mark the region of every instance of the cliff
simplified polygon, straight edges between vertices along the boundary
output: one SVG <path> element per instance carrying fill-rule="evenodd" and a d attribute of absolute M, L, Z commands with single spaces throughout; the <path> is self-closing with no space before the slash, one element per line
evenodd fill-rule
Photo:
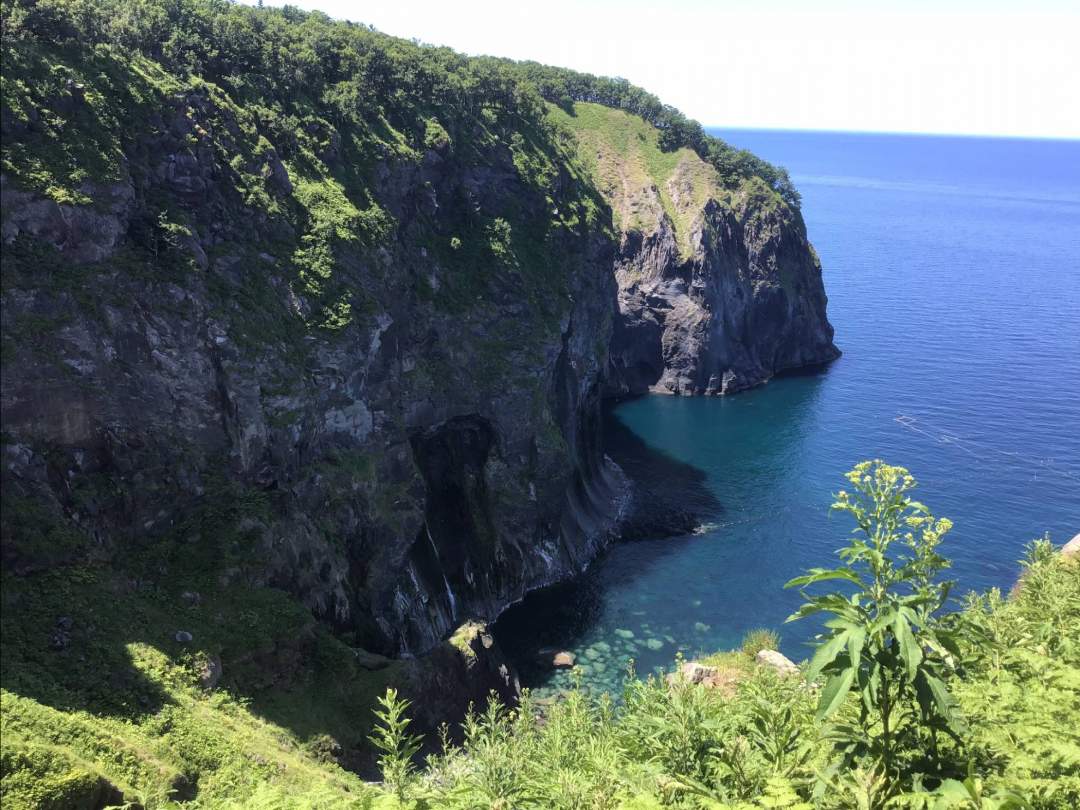
<path fill-rule="evenodd" d="M 606 539 L 618 509 L 620 478 L 599 450 L 595 422 L 611 324 L 611 243 L 600 207 L 542 121 L 501 120 L 498 112 L 441 124 L 435 118 L 375 135 L 309 115 L 295 132 L 270 124 L 216 86 L 166 75 L 143 78 L 154 66 L 113 56 L 81 57 L 26 48 L 19 67 L 29 76 L 46 56 L 62 82 L 26 82 L 24 96 L 5 109 L 5 140 L 44 154 L 63 115 L 62 141 L 88 140 L 109 164 L 65 188 L 62 162 L 39 187 L 15 150 L 3 183 L 5 514 L 35 511 L 27 527 L 5 520 L 5 561 L 27 572 L 91 557 L 127 561 L 148 552 L 174 589 L 196 589 L 207 572 L 225 584 L 274 585 L 299 595 L 315 613 L 356 632 L 359 643 L 395 655 L 425 652 L 466 618 L 491 616 L 525 590 L 579 571 Z M 42 542 L 41 521 L 55 521 L 72 538 L 68 546 Z M 119 73 L 134 103 L 101 82 Z M 97 105 L 122 104 L 124 120 L 108 121 Z"/>
<path fill-rule="evenodd" d="M 601 448 L 601 398 L 658 386 L 682 392 L 735 390 L 789 366 L 832 356 L 818 266 L 783 181 L 770 167 L 750 161 L 728 176 L 690 147 L 664 143 L 686 120 L 628 84 L 490 59 L 471 59 L 312 14 L 204 2 L 79 5 L 50 2 L 5 2 L 2 133 L 2 452 L 5 690 L 61 713 L 80 707 L 108 717 L 155 718 L 162 670 L 228 686 L 304 737 L 329 728 L 354 753 L 365 738 L 356 716 L 391 677 L 383 659 L 433 654 L 411 671 L 416 693 L 436 683 L 446 701 L 514 685 L 497 658 L 460 668 L 465 686 L 429 675 L 457 627 L 490 619 L 529 590 L 577 574 L 614 537 L 629 502 L 629 483 Z M 569 91 L 638 109 L 643 117 L 566 100 Z M 647 146 L 604 151 L 639 129 Z M 472 660 L 489 648 L 471 641 Z M 579 126 L 590 110 L 598 126 Z"/>
<path fill-rule="evenodd" d="M 838 356 L 829 322 L 819 260 L 809 242 L 801 213 L 759 177 L 751 176 L 727 183 L 714 166 L 690 149 L 662 150 L 659 130 L 622 111 L 587 102 L 553 114 L 576 133 L 580 155 L 612 208 L 620 242 L 614 269 L 619 288 L 608 385 L 613 393 L 727 394 L 762 383 L 783 370 L 828 362 Z"/>

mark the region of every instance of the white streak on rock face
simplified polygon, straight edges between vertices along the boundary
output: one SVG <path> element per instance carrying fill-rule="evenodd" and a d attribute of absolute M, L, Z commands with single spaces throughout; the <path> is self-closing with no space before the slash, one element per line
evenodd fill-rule
<path fill-rule="evenodd" d="M 346 434 L 360 442 L 364 441 L 373 430 L 373 417 L 366 404 L 361 401 L 357 401 L 340 409 L 329 410 L 325 415 L 324 422 L 327 432 Z"/>
<path fill-rule="evenodd" d="M 376 324 L 375 328 L 372 332 L 369 342 L 368 351 L 363 365 L 363 369 L 361 379 L 361 385 L 365 384 L 367 380 L 367 376 L 373 365 L 381 347 L 381 339 L 386 330 L 393 324 L 393 318 L 388 314 L 384 312 L 378 314 L 375 319 Z"/>
<path fill-rule="evenodd" d="M 426 533 L 440 571 L 449 602 L 451 619 L 456 619 L 457 613 L 456 600 L 449 582 L 442 565 L 438 551 L 431 534 L 429 530 L 425 528 Z"/>
<path fill-rule="evenodd" d="M 555 554 L 555 545 L 550 541 L 545 541 L 535 547 L 537 554 L 544 563 L 546 570 L 550 572 L 554 570 L 556 565 Z"/>

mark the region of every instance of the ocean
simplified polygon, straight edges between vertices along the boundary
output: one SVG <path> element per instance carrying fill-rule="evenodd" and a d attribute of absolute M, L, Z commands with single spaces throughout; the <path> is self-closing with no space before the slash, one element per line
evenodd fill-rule
<path fill-rule="evenodd" d="M 822 372 L 789 376 L 725 399 L 647 396 L 619 404 L 610 415 L 610 451 L 657 460 L 637 465 L 638 475 L 669 476 L 673 468 L 687 473 L 689 505 L 709 504 L 708 523 L 693 536 L 619 543 L 576 582 L 532 595 L 501 618 L 495 632 L 532 687 L 542 693 L 567 686 L 569 673 L 533 665 L 538 647 L 564 648 L 577 654 L 584 685 L 617 691 L 631 657 L 639 675 L 668 668 L 677 652 L 687 656 L 736 647 L 746 630 L 763 626 L 781 633 L 781 650 L 796 660 L 806 657 L 814 624 L 783 622 L 801 600 L 783 584 L 811 566 L 830 566 L 853 526 L 847 517 L 829 514 L 833 493 L 845 485 L 842 475 L 861 459 L 879 458 L 908 468 L 919 481 L 918 498 L 954 523 L 940 550 L 951 559 L 958 600 L 966 590 L 1007 589 L 1015 582 L 1026 543 L 1047 533 L 1059 544 L 1080 532 L 1080 142 L 845 133 L 713 130 L 714 134 L 788 168 L 801 194 L 808 233 L 822 260 L 831 321 L 843 356 Z"/>

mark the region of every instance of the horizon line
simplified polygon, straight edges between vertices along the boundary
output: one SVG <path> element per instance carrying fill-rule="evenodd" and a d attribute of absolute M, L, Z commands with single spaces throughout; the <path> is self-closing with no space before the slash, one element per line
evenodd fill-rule
<path fill-rule="evenodd" d="M 874 135 L 984 139 L 1080 142 L 1080 136 L 994 133 L 929 131 L 919 130 L 852 129 L 821 127 L 795 127 L 740 125 L 702 124 L 704 130 L 749 131 L 787 133 L 865 135 Z"/>

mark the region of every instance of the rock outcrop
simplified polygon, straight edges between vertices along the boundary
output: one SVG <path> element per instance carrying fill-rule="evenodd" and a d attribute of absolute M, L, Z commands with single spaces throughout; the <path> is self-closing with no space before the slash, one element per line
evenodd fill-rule
<path fill-rule="evenodd" d="M 795 663 L 778 651 L 772 650 L 760 650 L 755 657 L 755 662 L 759 665 L 770 667 L 778 674 L 782 676 L 799 675 L 799 668 Z"/>
<path fill-rule="evenodd" d="M 621 240 L 614 267 L 620 293 L 612 343 L 609 393 L 727 394 L 760 384 L 783 370 L 825 363 L 839 356 L 827 317 L 821 265 L 808 239 L 802 216 L 759 178 L 751 177 L 734 186 L 724 184 L 715 169 L 688 148 L 665 154 L 658 149 L 655 133 L 643 132 L 633 116 L 594 105 L 579 105 L 579 116 L 566 116 L 571 127 L 577 127 L 584 159 L 589 162 L 614 213 Z M 603 128 L 590 128 L 578 123 L 579 117 L 591 121 L 602 117 Z"/>

